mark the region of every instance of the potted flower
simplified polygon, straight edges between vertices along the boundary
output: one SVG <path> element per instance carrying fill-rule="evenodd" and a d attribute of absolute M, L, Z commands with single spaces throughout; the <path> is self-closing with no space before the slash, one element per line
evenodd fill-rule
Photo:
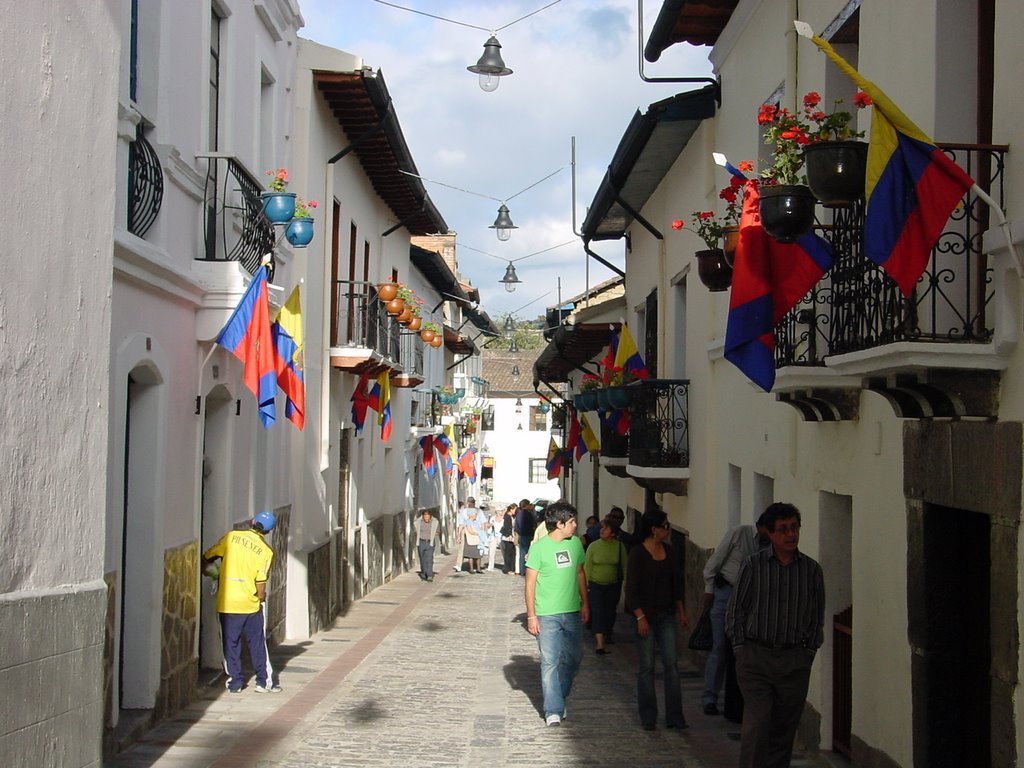
<path fill-rule="evenodd" d="M 739 177 L 732 176 L 729 185 L 719 191 L 719 198 L 727 202 L 724 215 L 718 215 L 711 211 L 692 212 L 692 230 L 708 245 L 707 249 L 694 252 L 698 262 L 698 274 L 702 282 L 712 291 L 723 291 L 729 288 L 732 276 L 731 255 L 735 248 L 738 237 L 738 225 L 741 208 L 741 190 L 743 182 Z M 684 229 L 684 223 L 680 220 L 674 220 L 671 225 L 674 230 Z M 747 160 L 740 163 L 740 170 L 752 170 L 752 164 Z M 724 248 L 720 247 L 720 243 L 724 243 Z"/>
<path fill-rule="evenodd" d="M 419 333 L 421 338 L 424 343 L 432 343 L 434 339 L 440 337 L 440 328 L 437 323 L 428 321 L 422 325 L 422 327 Z"/>
<path fill-rule="evenodd" d="M 422 326 L 422 310 L 420 306 L 414 304 L 411 308 L 412 319 L 405 325 L 409 331 L 418 332 Z"/>
<path fill-rule="evenodd" d="M 592 374 L 584 374 L 581 378 L 578 385 L 579 392 L 575 399 L 575 403 L 578 410 L 585 411 L 592 411 L 597 409 L 597 390 L 601 388 L 602 384 L 602 380 L 599 376 Z"/>
<path fill-rule="evenodd" d="M 819 109 L 822 97 L 812 90 L 803 97 L 804 113 L 811 126 L 810 133 L 811 142 L 802 148 L 808 185 L 822 205 L 829 207 L 849 206 L 863 197 L 868 145 L 856 139 L 863 138 L 864 132 L 852 129 L 853 113 L 839 109 L 843 99 L 834 100 L 832 112 L 827 113 Z M 871 97 L 859 90 L 853 97 L 853 106 L 859 110 L 871 105 Z"/>
<path fill-rule="evenodd" d="M 395 286 L 395 295 L 389 300 L 385 301 L 385 308 L 388 314 L 394 317 L 398 317 L 405 310 L 405 302 L 402 296 L 408 296 L 409 292 L 407 288 L 399 282 Z"/>
<path fill-rule="evenodd" d="M 296 196 L 295 203 L 294 217 L 288 224 L 285 231 L 285 235 L 290 244 L 295 247 L 306 247 L 311 241 L 314 235 L 312 212 L 318 205 L 316 200 L 305 201 L 302 197 Z"/>
<path fill-rule="evenodd" d="M 266 175 L 270 177 L 268 185 L 268 191 L 261 192 L 262 209 L 265 217 L 271 222 L 277 224 L 284 224 L 290 221 L 294 216 L 296 195 L 287 191 L 288 173 L 284 167 L 279 169 L 266 171 Z"/>
<path fill-rule="evenodd" d="M 397 295 L 398 283 L 388 281 L 378 285 L 377 294 L 380 301 L 386 304 L 396 298 Z"/>
<path fill-rule="evenodd" d="M 764 230 L 780 242 L 793 242 L 808 231 L 813 224 L 816 199 L 806 185 L 802 172 L 803 162 L 803 147 L 811 142 L 809 125 L 796 114 L 784 107 L 762 103 L 758 113 L 758 123 L 764 128 L 764 143 L 774 146 L 771 164 L 761 172 L 759 212 Z"/>

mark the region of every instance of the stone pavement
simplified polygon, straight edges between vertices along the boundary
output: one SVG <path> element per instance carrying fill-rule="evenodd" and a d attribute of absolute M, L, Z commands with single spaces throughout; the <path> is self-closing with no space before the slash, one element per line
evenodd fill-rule
<path fill-rule="evenodd" d="M 439 576 L 428 585 L 414 573 L 404 574 L 354 604 L 333 628 L 310 640 L 284 643 L 270 653 L 284 693 L 256 694 L 251 685 L 239 695 L 228 695 L 221 679 L 209 681 L 200 700 L 153 730 L 107 765 L 113 768 L 316 768 L 361 766 L 387 768 L 538 766 L 683 766 L 687 768 L 726 768 L 737 764 L 739 726 L 700 712 L 701 677 L 696 670 L 683 670 L 684 713 L 692 727 L 681 733 L 660 727 L 652 733 L 640 729 L 635 704 L 635 653 L 627 639 L 628 619 L 616 627 L 620 640 L 606 656 L 595 655 L 589 633 L 583 663 L 568 703 L 568 720 L 559 728 L 547 728 L 542 720 L 537 641 L 524 630 L 523 579 L 494 572 L 480 575 L 453 572 L 454 557 L 438 558 Z M 794 758 L 793 768 L 809 768 L 819 763 Z"/>

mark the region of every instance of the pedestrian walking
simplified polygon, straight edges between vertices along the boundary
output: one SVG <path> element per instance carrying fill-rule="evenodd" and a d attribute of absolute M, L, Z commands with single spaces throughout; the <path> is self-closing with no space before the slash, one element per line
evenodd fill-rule
<path fill-rule="evenodd" d="M 558 726 L 566 716 L 566 701 L 582 659 L 583 641 L 583 624 L 589 620 L 589 607 L 585 575 L 583 569 L 584 552 L 579 539 L 573 535 L 577 525 L 575 508 L 566 501 L 558 501 L 545 509 L 545 524 L 549 534 L 531 547 L 526 565 L 525 599 L 527 618 L 527 630 L 538 638 L 545 722 L 549 726 Z"/>
<path fill-rule="evenodd" d="M 719 694 L 730 670 L 734 673 L 735 660 L 725 630 L 726 609 L 739 575 L 742 564 L 760 549 L 770 544 L 767 533 L 762 524 L 763 513 L 755 525 L 740 525 L 733 528 L 725 535 L 708 560 L 703 571 L 705 583 L 704 609 L 709 611 L 713 638 L 713 646 L 706 659 L 704 689 L 701 696 L 704 715 L 714 716 L 720 714 L 717 704 Z M 732 709 L 742 711 L 742 704 L 730 702 L 727 690 L 726 701 L 726 717 L 730 716 Z M 741 717 L 731 718 L 739 721 Z"/>
<path fill-rule="evenodd" d="M 658 710 L 654 676 L 656 647 L 660 650 L 663 672 L 666 727 L 682 730 L 688 727 L 682 709 L 681 686 L 677 658 L 677 628 L 685 630 L 688 626 L 688 619 L 684 608 L 681 573 L 675 554 L 667 541 L 671 529 L 665 512 L 659 509 L 644 512 L 640 524 L 641 544 L 634 547 L 628 557 L 626 583 L 626 609 L 635 617 L 638 658 L 637 683 L 638 709 L 642 727 L 646 730 L 655 730 Z"/>
<path fill-rule="evenodd" d="M 440 528 L 438 520 L 433 517 L 430 510 L 423 508 L 421 512 L 420 520 L 415 523 L 415 528 L 417 536 L 417 549 L 420 565 L 420 578 L 431 583 L 434 577 L 434 569 L 433 565 L 435 550 Z"/>
<path fill-rule="evenodd" d="M 518 508 L 516 504 L 509 504 L 505 510 L 500 528 L 503 563 L 502 569 L 504 574 L 512 574 L 516 572 L 516 552 L 514 523 L 515 525 L 515 513 Z"/>
<path fill-rule="evenodd" d="M 504 516 L 502 511 L 496 507 L 492 513 L 488 505 L 482 503 L 481 508 L 484 510 L 487 517 L 487 553 L 488 563 L 486 571 L 490 572 L 494 571 L 495 558 L 501 539 L 501 530 L 503 523 Z"/>
<path fill-rule="evenodd" d="M 584 569 L 587 578 L 591 617 L 590 627 L 594 635 L 597 655 L 607 655 L 606 642 L 610 642 L 614 628 L 623 580 L 625 575 L 627 555 L 625 546 L 614 537 L 612 522 L 607 517 L 598 527 L 599 535 L 586 549 Z"/>
<path fill-rule="evenodd" d="M 794 739 L 806 700 L 810 674 L 816 652 L 824 640 L 824 585 L 822 569 L 816 561 L 799 551 L 800 513 L 793 504 L 777 502 L 766 508 L 762 521 L 771 544 L 746 560 L 741 568 L 737 584 L 727 607 L 726 628 L 735 653 L 737 678 L 744 700 L 739 768 L 785 768 L 790 765 Z"/>
<path fill-rule="evenodd" d="M 536 521 L 532 503 L 525 498 L 520 501 L 515 517 L 514 527 L 518 553 L 516 574 L 525 575 L 526 569 L 526 561 L 530 547 L 532 543 L 536 526 Z"/>
<path fill-rule="evenodd" d="M 272 512 L 262 511 L 252 519 L 250 530 L 238 530 L 227 532 L 218 542 L 203 553 L 204 571 L 220 558 L 216 607 L 221 623 L 224 664 L 227 679 L 225 685 L 230 693 L 240 693 L 245 684 L 241 666 L 241 644 L 244 637 L 255 673 L 255 692 L 260 693 L 277 693 L 283 689 L 273 681 L 273 671 L 266 646 L 265 615 L 266 586 L 274 553 L 263 537 L 273 530 L 277 520 Z"/>
<path fill-rule="evenodd" d="M 484 523 L 480 511 L 475 507 L 467 507 L 466 512 L 466 521 L 462 531 L 463 550 L 462 554 L 464 566 L 468 564 L 467 570 L 470 574 L 483 573 L 480 567 L 482 538 L 484 534 Z"/>

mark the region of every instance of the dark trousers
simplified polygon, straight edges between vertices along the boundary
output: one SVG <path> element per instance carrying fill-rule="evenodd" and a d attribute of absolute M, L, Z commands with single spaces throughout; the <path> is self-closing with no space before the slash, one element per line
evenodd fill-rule
<path fill-rule="evenodd" d="M 418 540 L 418 553 L 420 564 L 420 572 L 423 579 L 433 578 L 434 574 L 434 569 L 433 564 L 435 547 L 431 540 Z"/>
<path fill-rule="evenodd" d="M 609 584 L 600 584 L 591 582 L 588 587 L 591 616 L 590 627 L 594 633 L 610 636 L 613 632 L 621 590 L 621 582 L 616 582 Z"/>
<path fill-rule="evenodd" d="M 772 649 L 746 641 L 736 652 L 736 673 L 744 701 L 740 759 L 740 768 L 789 768 L 794 739 L 799 724 L 807 694 L 810 673 L 813 662 L 813 653 L 804 648 Z"/>
<path fill-rule="evenodd" d="M 503 563 L 502 569 L 504 573 L 514 572 L 515 568 L 515 544 L 511 541 L 501 541 L 501 547 Z"/>
<path fill-rule="evenodd" d="M 227 686 L 229 690 L 240 690 L 244 683 L 241 664 L 241 646 L 243 637 L 247 645 L 254 670 L 257 685 L 266 686 L 272 679 L 273 670 L 269 661 L 266 644 L 264 615 L 262 605 L 260 610 L 251 614 L 240 614 L 220 613 L 225 673 L 227 674 Z"/>

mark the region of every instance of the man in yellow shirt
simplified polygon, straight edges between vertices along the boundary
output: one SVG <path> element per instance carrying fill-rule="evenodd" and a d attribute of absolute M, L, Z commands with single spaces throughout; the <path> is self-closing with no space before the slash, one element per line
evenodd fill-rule
<path fill-rule="evenodd" d="M 241 667 L 241 643 L 244 635 L 256 676 L 255 692 L 260 693 L 279 693 L 282 689 L 272 681 L 273 670 L 269 660 L 266 644 L 264 606 L 266 598 L 266 585 L 274 553 L 263 537 L 275 527 L 276 519 L 272 512 L 262 511 L 253 518 L 250 530 L 229 532 L 203 554 L 204 570 L 214 559 L 221 558 L 216 606 L 221 624 L 225 672 L 227 676 L 226 687 L 230 693 L 240 693 L 244 683 Z"/>

